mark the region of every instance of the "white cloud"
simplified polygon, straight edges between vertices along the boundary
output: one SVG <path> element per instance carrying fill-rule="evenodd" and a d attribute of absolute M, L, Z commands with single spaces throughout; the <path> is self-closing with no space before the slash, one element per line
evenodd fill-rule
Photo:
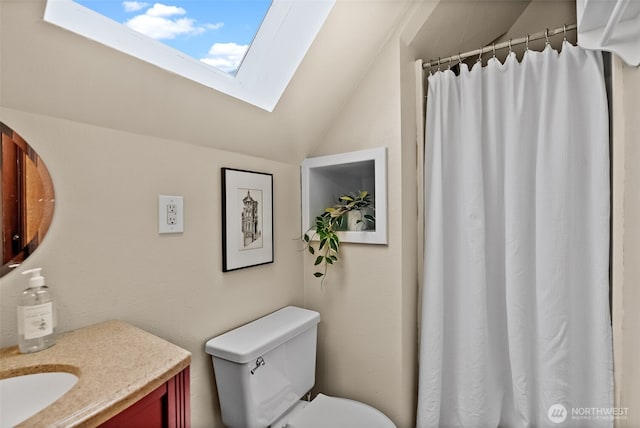
<path fill-rule="evenodd" d="M 194 26 L 194 20 L 187 18 L 181 18 L 176 20 L 172 20 L 161 17 L 150 16 L 146 15 L 139 15 L 126 22 L 127 26 L 154 39 L 173 39 L 177 36 L 182 35 L 195 35 L 204 32 L 204 28 Z"/>
<path fill-rule="evenodd" d="M 241 45 L 231 42 L 229 43 L 216 43 L 212 45 L 206 58 L 202 58 L 201 61 L 212 66 L 229 73 L 236 71 L 240 64 L 248 48 L 248 45 Z"/>
<path fill-rule="evenodd" d="M 161 17 L 177 15 L 185 15 L 186 13 L 185 9 L 176 6 L 172 6 L 156 3 L 151 8 L 146 11 L 146 15 L 151 16 L 157 17 Z"/>
<path fill-rule="evenodd" d="M 197 25 L 195 20 L 184 16 L 187 12 L 184 8 L 159 3 L 155 3 L 151 8 L 147 9 L 145 13 L 135 16 L 127 21 L 125 25 L 132 29 L 155 39 L 173 39 L 178 36 L 187 35 L 197 35 L 209 30 L 215 30 L 220 28 L 225 24 L 221 23 Z M 137 3 L 135 2 L 124 2 L 127 3 Z"/>
<path fill-rule="evenodd" d="M 140 10 L 148 6 L 148 3 L 135 1 L 124 1 L 122 4 L 126 12 L 135 12 Z"/>

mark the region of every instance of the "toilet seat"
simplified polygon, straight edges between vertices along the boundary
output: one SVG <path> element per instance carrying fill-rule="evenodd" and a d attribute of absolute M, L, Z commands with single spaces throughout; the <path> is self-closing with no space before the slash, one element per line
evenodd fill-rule
<path fill-rule="evenodd" d="M 325 428 L 329 427 L 336 428 L 396 428 L 395 424 L 385 415 L 380 411 L 366 404 L 353 400 L 342 398 L 327 396 L 319 393 L 304 409 L 292 415 L 285 425 L 289 428 Z"/>

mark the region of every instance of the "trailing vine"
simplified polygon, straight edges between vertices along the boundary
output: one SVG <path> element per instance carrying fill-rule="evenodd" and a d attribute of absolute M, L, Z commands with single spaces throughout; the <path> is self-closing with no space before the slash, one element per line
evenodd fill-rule
<path fill-rule="evenodd" d="M 345 230 L 345 218 L 347 213 L 351 211 L 361 210 L 367 207 L 372 207 L 371 198 L 368 192 L 362 190 L 358 192 L 340 196 L 336 205 L 326 208 L 324 212 L 315 218 L 315 224 L 304 234 L 302 238 L 305 243 L 305 248 L 310 254 L 315 256 L 314 266 L 319 266 L 313 275 L 317 278 L 322 278 L 322 285 L 327 274 L 328 267 L 339 261 L 339 254 L 341 242 L 338 236 L 338 231 Z M 367 214 L 363 214 L 361 219 L 357 220 L 357 223 L 366 222 L 375 225 L 375 217 Z M 312 242 L 317 239 L 318 243 L 316 248 Z"/>

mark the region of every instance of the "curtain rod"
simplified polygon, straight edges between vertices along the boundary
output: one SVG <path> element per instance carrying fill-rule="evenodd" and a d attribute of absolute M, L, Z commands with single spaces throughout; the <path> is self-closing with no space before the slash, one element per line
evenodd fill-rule
<path fill-rule="evenodd" d="M 528 34 L 524 37 L 486 46 L 479 49 L 448 57 L 443 59 L 431 60 L 422 65 L 423 70 L 447 64 L 456 61 L 460 61 L 464 59 L 476 56 L 481 57 L 482 54 L 490 52 L 494 52 L 499 49 L 510 48 L 516 45 L 527 44 L 527 49 L 530 41 L 546 38 L 548 42 L 549 37 L 562 33 L 564 33 L 566 39 L 566 32 L 578 29 L 576 24 L 571 24 L 552 30 L 546 29 L 546 31 L 532 34 Z"/>

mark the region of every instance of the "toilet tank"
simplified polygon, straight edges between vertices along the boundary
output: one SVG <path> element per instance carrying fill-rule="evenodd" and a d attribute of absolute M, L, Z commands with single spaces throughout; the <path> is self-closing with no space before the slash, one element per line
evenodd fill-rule
<path fill-rule="evenodd" d="M 288 306 L 214 338 L 206 343 L 205 349 L 212 357 L 223 422 L 228 428 L 254 428 L 267 427 L 285 412 L 313 387 L 315 380 L 316 343 L 317 327 L 320 317 L 317 312 L 292 306 Z"/>

